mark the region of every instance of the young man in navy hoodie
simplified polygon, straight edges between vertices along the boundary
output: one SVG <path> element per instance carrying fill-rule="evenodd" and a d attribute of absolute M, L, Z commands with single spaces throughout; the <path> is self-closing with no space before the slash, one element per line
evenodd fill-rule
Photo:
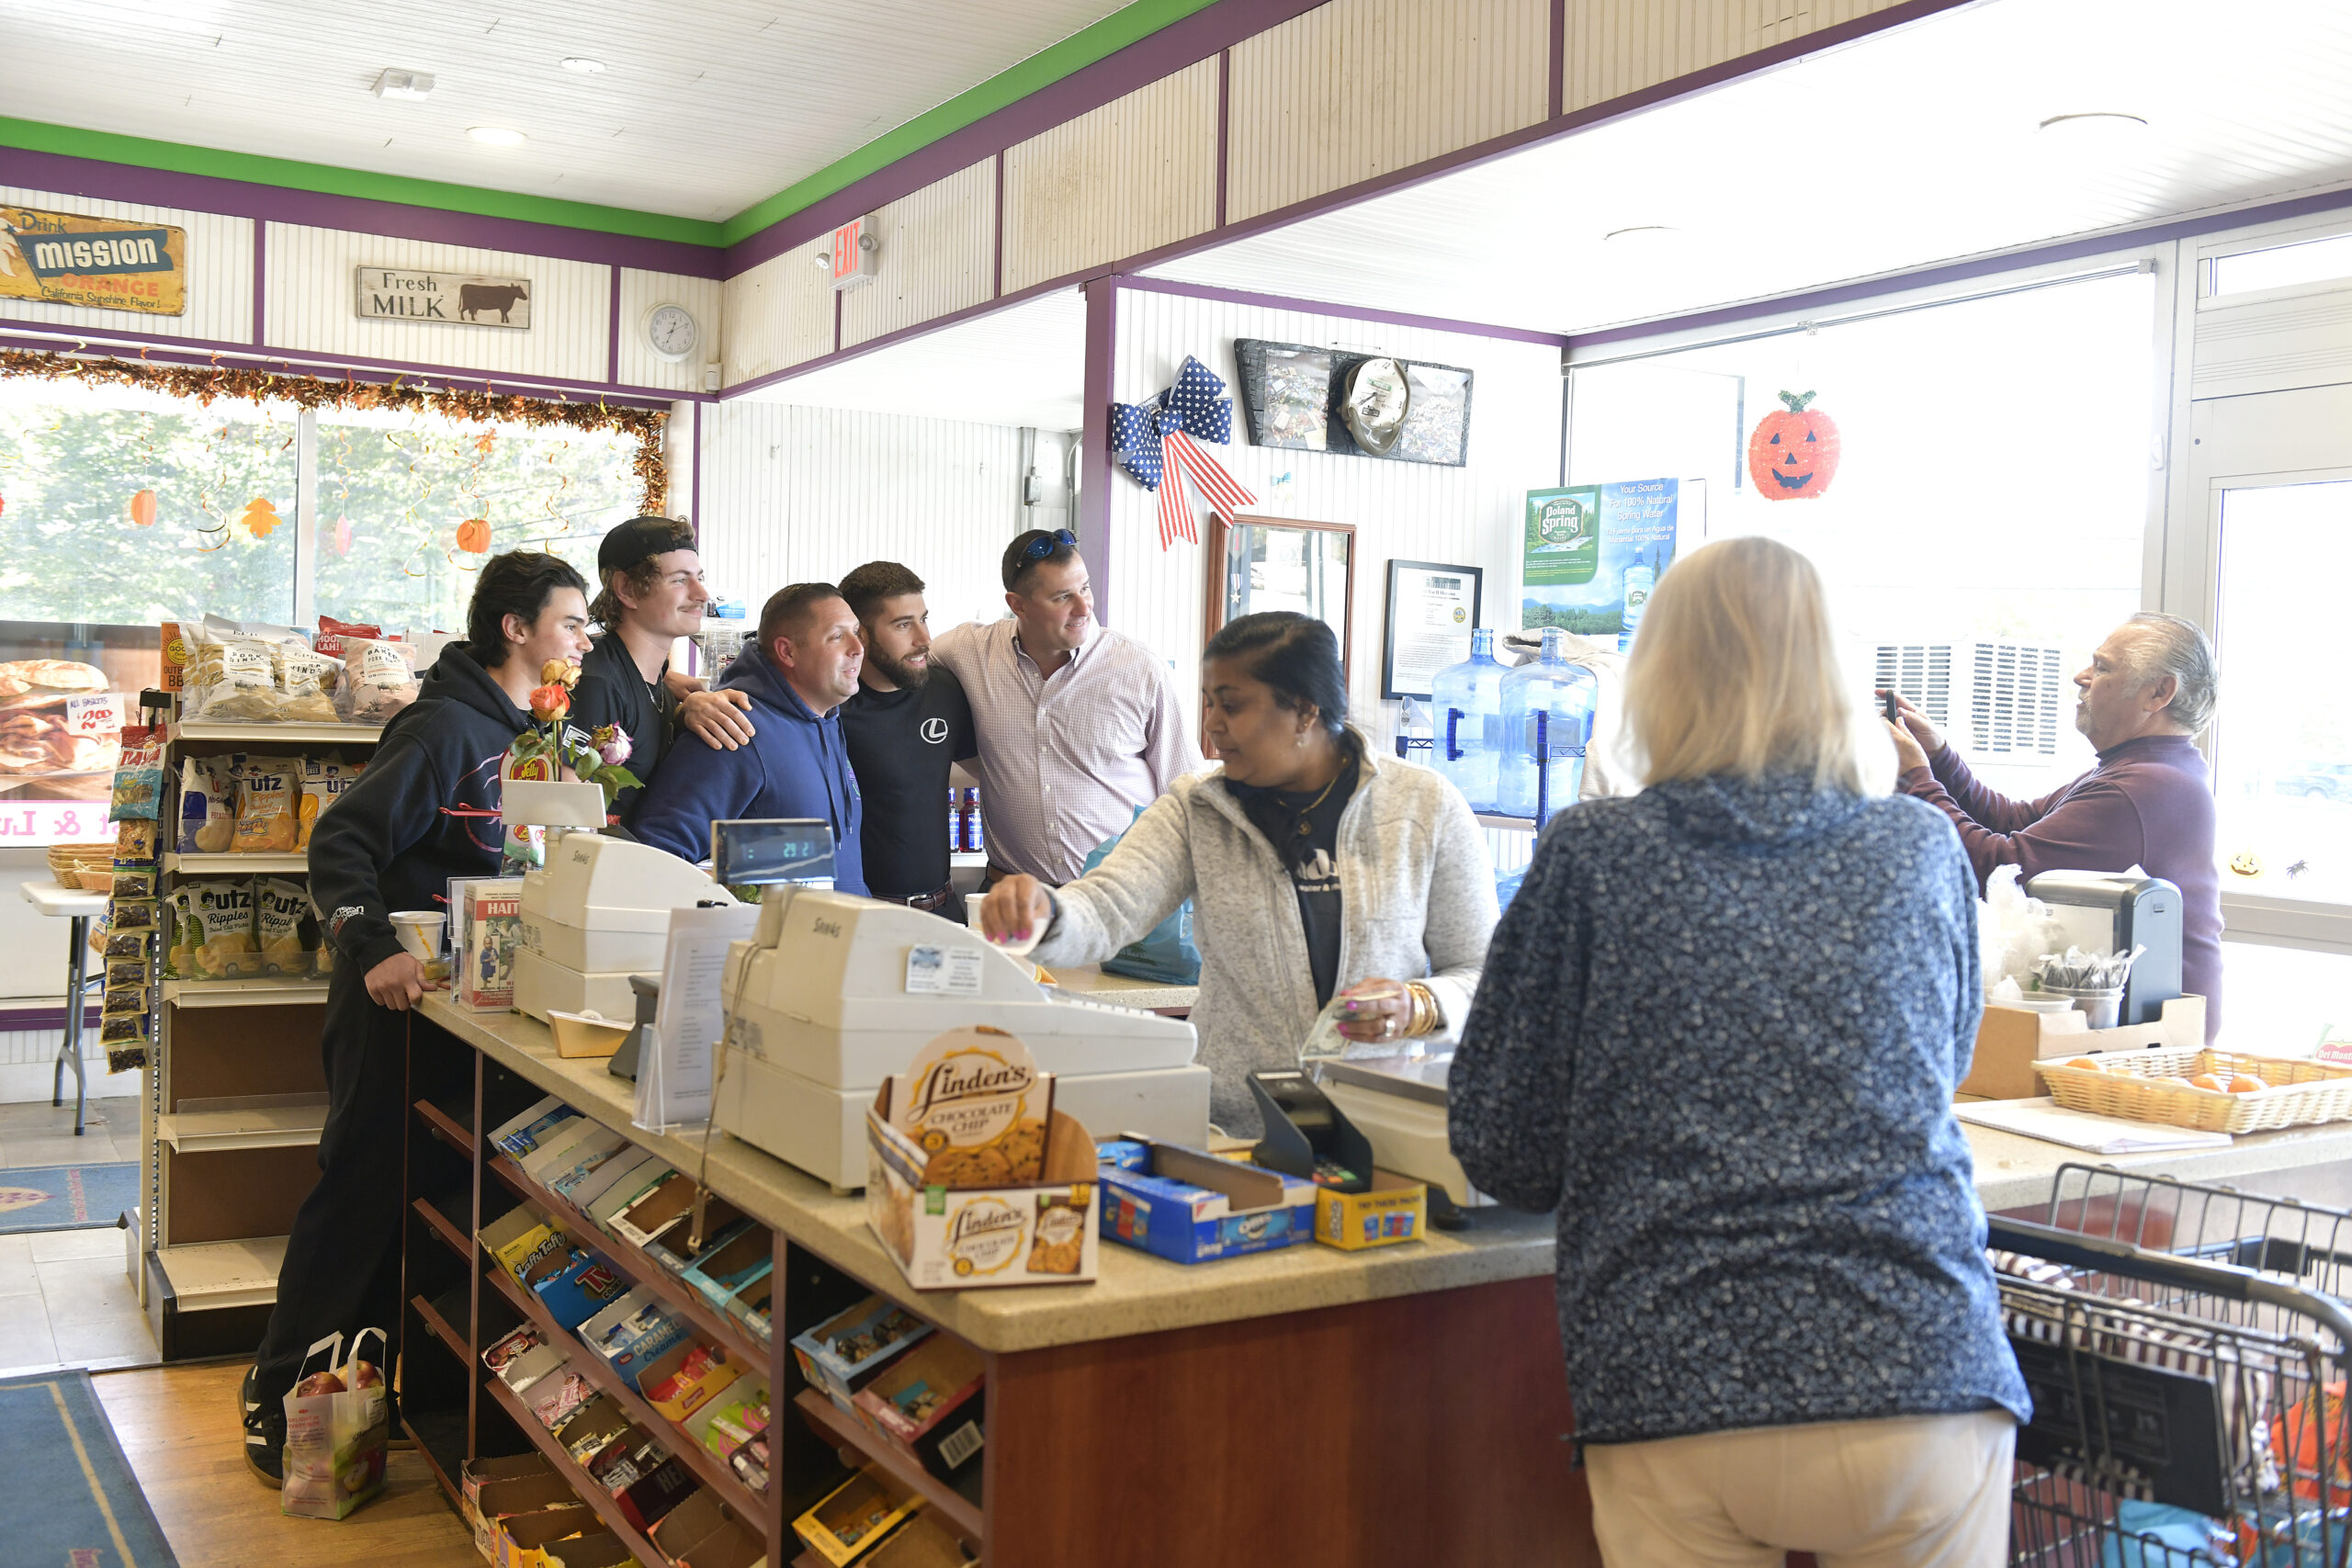
<path fill-rule="evenodd" d="M 400 1349 L 400 1245 L 407 1013 L 430 988 L 419 961 L 401 948 L 390 912 L 442 908 L 450 877 L 496 875 L 502 861 L 501 761 L 529 720 L 527 702 L 548 660 L 577 660 L 588 647 L 585 581 L 557 556 L 517 551 L 492 558 L 479 575 L 469 613 L 467 641 L 449 645 L 422 682 L 418 699 L 392 717 L 362 776 L 316 826 L 308 853 L 311 897 L 334 952 L 322 1044 L 330 1108 L 317 1154 L 321 1175 L 292 1224 L 270 1323 L 241 1393 L 247 1462 L 267 1485 L 280 1484 L 286 1427 L 283 1407 L 309 1346 L 326 1336 L 379 1326 L 389 1335 L 388 1357 Z"/>
<path fill-rule="evenodd" d="M 694 863 L 710 856 L 712 821 L 742 818 L 812 818 L 830 822 L 835 840 L 834 886 L 840 891 L 866 894 L 860 848 L 862 805 L 837 715 L 841 705 L 858 691 L 864 649 L 856 618 L 834 584 L 797 583 L 774 594 L 763 608 L 756 644 L 747 646 L 720 679 L 716 690 L 746 692 L 752 702 L 753 742 L 736 750 L 719 750 L 696 736 L 681 736 L 645 792 L 631 829 L 638 839 Z"/>

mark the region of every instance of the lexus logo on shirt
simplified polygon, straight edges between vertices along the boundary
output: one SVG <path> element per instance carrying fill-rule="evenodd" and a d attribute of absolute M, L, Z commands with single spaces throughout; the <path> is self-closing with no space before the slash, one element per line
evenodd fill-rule
<path fill-rule="evenodd" d="M 924 741 L 934 744 L 944 743 L 947 739 L 949 726 L 944 718 L 935 716 L 923 720 L 920 731 Z"/>

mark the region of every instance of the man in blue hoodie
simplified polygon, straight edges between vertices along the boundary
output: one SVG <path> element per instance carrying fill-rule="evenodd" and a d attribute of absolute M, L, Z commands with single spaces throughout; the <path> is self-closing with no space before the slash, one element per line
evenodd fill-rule
<path fill-rule="evenodd" d="M 805 818 L 829 821 L 836 842 L 833 884 L 840 891 L 866 894 L 860 851 L 862 804 L 837 716 L 840 705 L 859 690 L 864 649 L 856 618 L 833 583 L 792 584 L 772 596 L 763 608 L 756 644 L 747 646 L 723 674 L 716 690 L 743 692 L 751 698 L 755 736 L 751 744 L 730 751 L 714 748 L 697 735 L 683 734 L 645 791 L 630 830 L 641 840 L 695 863 L 709 857 L 712 821 L 744 818 Z"/>

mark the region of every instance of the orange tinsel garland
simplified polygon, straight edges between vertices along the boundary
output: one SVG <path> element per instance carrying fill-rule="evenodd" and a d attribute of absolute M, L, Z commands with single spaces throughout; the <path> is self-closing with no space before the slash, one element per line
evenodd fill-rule
<path fill-rule="evenodd" d="M 459 420 L 622 432 L 634 437 L 638 448 L 630 465 L 641 484 L 643 510 L 659 513 L 668 486 L 662 445 L 667 412 L 458 389 L 405 386 L 401 375 L 386 383 L 342 380 L 236 367 L 186 367 L 84 357 L 63 353 L 0 350 L 0 375 L 119 384 L 168 392 L 207 405 L 219 397 L 287 401 L 303 409 L 334 408 L 420 410 Z"/>

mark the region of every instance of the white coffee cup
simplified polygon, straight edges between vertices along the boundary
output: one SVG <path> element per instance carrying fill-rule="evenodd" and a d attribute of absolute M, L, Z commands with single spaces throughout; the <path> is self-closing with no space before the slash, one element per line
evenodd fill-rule
<path fill-rule="evenodd" d="M 447 918 L 443 911 L 396 911 L 390 915 L 403 949 L 423 962 L 429 964 L 438 961 L 441 952 L 443 931 Z"/>

